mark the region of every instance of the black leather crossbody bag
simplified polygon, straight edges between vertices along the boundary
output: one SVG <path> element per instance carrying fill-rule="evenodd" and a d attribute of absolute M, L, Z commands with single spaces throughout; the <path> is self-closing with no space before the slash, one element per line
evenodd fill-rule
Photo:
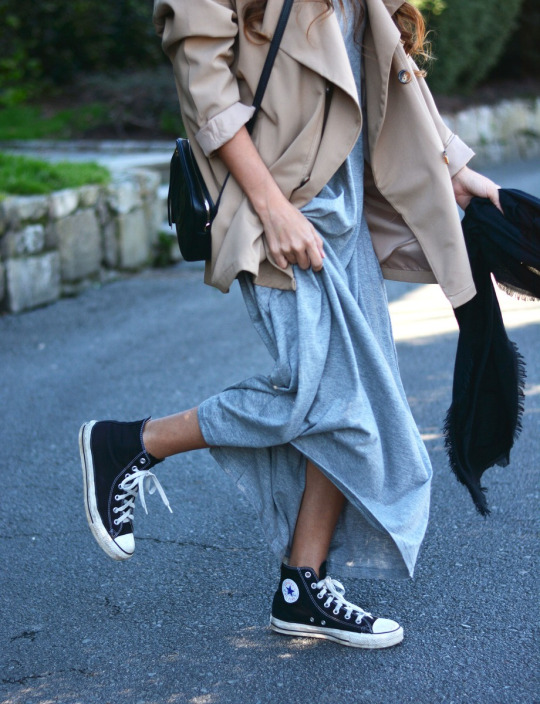
<path fill-rule="evenodd" d="M 169 225 L 175 224 L 180 251 L 185 261 L 202 261 L 211 259 L 211 227 L 217 213 L 222 194 L 228 179 L 229 173 L 225 179 L 215 204 L 212 200 L 194 156 L 188 139 L 180 138 L 176 140 L 176 146 L 171 160 L 168 199 L 168 215 Z M 285 0 L 256 91 L 253 103 L 255 112 L 246 126 L 250 135 L 253 128 L 290 13 L 294 0 Z"/>

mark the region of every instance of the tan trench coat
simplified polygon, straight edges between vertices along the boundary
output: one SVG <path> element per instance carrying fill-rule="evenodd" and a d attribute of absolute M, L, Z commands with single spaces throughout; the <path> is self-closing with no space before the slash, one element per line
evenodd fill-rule
<path fill-rule="evenodd" d="M 438 282 L 454 308 L 473 298 L 475 291 L 450 179 L 474 153 L 445 126 L 423 79 L 415 77 L 412 63 L 405 54 L 391 16 L 402 0 L 365 0 L 368 14 L 364 48 L 368 151 L 365 179 L 365 211 L 375 249 L 385 278 L 424 283 Z M 296 0 L 252 135 L 256 146 L 283 193 L 299 208 L 311 200 L 323 187 L 352 150 L 362 128 L 362 112 L 342 35 L 335 14 L 320 20 L 324 5 L 320 0 Z M 248 0 L 154 0 L 154 23 L 173 65 L 183 120 L 200 168 L 212 194 L 216 195 L 227 170 L 213 152 L 232 137 L 250 117 L 252 100 L 269 45 L 249 42 L 243 33 L 243 10 Z M 231 178 L 226 186 L 212 231 L 213 257 L 206 267 L 205 281 L 226 292 L 239 271 L 253 272 L 257 284 L 286 289 L 295 287 L 293 268 L 283 271 L 270 262 L 260 221 L 237 183 Z M 281 9 L 282 0 L 268 0 L 262 31 L 271 38 Z M 326 97 L 330 84 L 333 89 L 326 125 L 323 131 Z"/>

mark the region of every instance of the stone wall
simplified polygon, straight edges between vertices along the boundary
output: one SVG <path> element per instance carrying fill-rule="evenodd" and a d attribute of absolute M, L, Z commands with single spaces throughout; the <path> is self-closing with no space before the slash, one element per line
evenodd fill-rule
<path fill-rule="evenodd" d="M 453 131 L 476 152 L 473 168 L 478 168 L 492 164 L 540 157 L 540 97 L 535 98 L 503 101 L 495 105 L 473 107 L 451 114 L 443 114 L 444 120 Z"/>
<path fill-rule="evenodd" d="M 0 309 L 15 313 L 54 301 L 63 295 L 73 295 L 90 283 L 106 280 L 117 272 L 137 270 L 151 263 L 162 220 L 162 201 L 158 198 L 159 175 L 149 170 L 136 169 L 114 175 L 109 186 L 90 186 L 60 191 L 44 196 L 10 196 L 0 202 Z"/>

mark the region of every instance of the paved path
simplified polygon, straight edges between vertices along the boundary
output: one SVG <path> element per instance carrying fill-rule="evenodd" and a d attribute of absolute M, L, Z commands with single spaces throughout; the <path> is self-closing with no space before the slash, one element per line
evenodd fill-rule
<path fill-rule="evenodd" d="M 511 467 L 490 469 L 485 477 L 492 516 L 483 521 L 448 469 L 440 433 L 441 422 L 449 402 L 456 335 L 451 315 L 433 287 L 393 285 L 389 288 L 402 372 L 413 411 L 430 450 L 435 472 L 431 521 L 414 580 L 400 582 L 350 581 L 349 593 L 375 612 L 397 617 L 406 629 L 405 643 L 388 651 L 364 652 L 327 643 L 276 636 L 266 628 L 278 567 L 268 553 L 252 511 L 205 451 L 169 460 L 159 474 L 174 510 L 173 516 L 152 496 L 149 516 L 137 509 L 137 553 L 126 565 L 112 562 L 95 546 L 85 523 L 76 437 L 80 423 L 92 417 L 130 418 L 169 413 L 192 405 L 231 382 L 269 368 L 269 357 L 248 322 L 237 288 L 227 297 L 201 284 L 201 266 L 185 264 L 171 270 L 145 273 L 26 314 L 0 318 L 2 488 L 0 495 L 0 701 L 4 704 L 166 704 L 346 703 L 393 704 L 531 704 L 539 701 L 537 642 L 538 592 L 536 586 L 538 480 L 536 475 L 540 454 L 540 395 L 539 304 L 507 302 L 506 320 L 528 363 L 527 401 L 522 436 L 512 454 Z M 502 176 L 538 184 L 538 175 L 513 174 L 506 168 Z"/>

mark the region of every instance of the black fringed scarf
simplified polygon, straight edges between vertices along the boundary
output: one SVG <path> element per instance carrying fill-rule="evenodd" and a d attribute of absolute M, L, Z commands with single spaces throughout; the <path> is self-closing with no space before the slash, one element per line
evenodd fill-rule
<path fill-rule="evenodd" d="M 504 215 L 487 199 L 473 198 L 466 211 L 462 224 L 477 293 L 472 300 L 454 310 L 459 328 L 459 335 L 454 372 L 452 402 L 447 414 L 444 427 L 445 443 L 451 466 L 459 481 L 467 487 L 479 512 L 484 516 L 489 514 L 485 493 L 480 481 L 484 471 L 495 464 L 505 466 L 509 463 L 510 451 L 521 429 L 524 397 L 525 364 L 515 345 L 507 337 L 491 274 L 503 289 L 522 298 L 540 299 L 540 199 L 517 190 L 501 189 L 499 193 Z"/>

